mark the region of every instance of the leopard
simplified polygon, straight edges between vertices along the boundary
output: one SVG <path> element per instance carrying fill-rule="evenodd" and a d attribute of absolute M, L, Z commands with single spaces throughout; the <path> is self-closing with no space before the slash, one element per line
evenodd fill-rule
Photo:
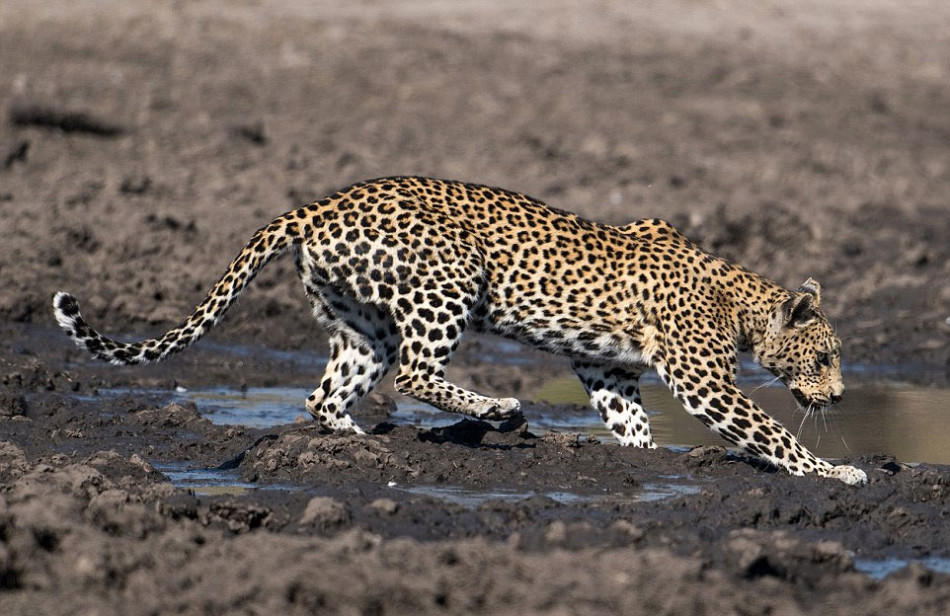
<path fill-rule="evenodd" d="M 394 390 L 445 411 L 487 421 L 503 421 L 523 416 L 518 398 L 490 398 L 447 381 L 446 368 L 465 331 L 492 333 L 567 358 L 597 412 L 621 446 L 656 448 L 638 386 L 641 375 L 652 368 L 686 410 L 737 449 L 797 476 L 809 474 L 857 485 L 868 482 L 865 471 L 819 458 L 737 386 L 738 353 L 747 352 L 786 386 L 803 410 L 823 412 L 842 398 L 841 342 L 821 308 L 821 286 L 811 277 L 794 291 L 706 251 L 661 218 L 646 218 L 619 226 L 595 222 L 517 192 L 480 184 L 403 175 L 360 182 L 279 216 L 256 231 L 189 316 L 161 336 L 137 342 L 120 342 L 99 333 L 84 320 L 75 296 L 57 292 L 52 301 L 55 320 L 75 343 L 98 359 L 124 366 L 157 362 L 192 345 L 217 324 L 266 263 L 290 250 L 313 314 L 329 337 L 329 359 L 318 387 L 306 398 L 305 409 L 325 430 L 365 435 L 349 411 L 395 367 Z"/>

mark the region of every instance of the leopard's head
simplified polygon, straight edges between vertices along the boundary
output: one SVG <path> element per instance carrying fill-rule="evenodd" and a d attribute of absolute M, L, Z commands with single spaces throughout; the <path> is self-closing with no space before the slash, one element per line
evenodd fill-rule
<path fill-rule="evenodd" d="M 777 304 L 771 311 L 767 330 L 755 353 L 759 363 L 783 381 L 802 407 L 823 409 L 841 399 L 844 389 L 841 372 L 840 341 L 820 307 L 820 285 L 810 277 L 802 286 Z"/>

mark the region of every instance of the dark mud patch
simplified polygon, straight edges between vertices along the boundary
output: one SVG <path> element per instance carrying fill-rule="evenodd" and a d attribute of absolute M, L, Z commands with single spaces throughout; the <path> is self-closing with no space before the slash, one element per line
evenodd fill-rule
<path fill-rule="evenodd" d="M 11 124 L 22 127 L 31 126 L 58 130 L 67 133 L 77 133 L 90 135 L 98 137 L 116 137 L 122 135 L 126 129 L 121 126 L 94 116 L 87 112 L 62 109 L 43 104 L 19 102 L 11 106 L 8 115 Z"/>

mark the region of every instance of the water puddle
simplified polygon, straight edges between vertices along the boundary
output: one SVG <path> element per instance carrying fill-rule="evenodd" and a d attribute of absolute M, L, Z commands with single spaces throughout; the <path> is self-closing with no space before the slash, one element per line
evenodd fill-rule
<path fill-rule="evenodd" d="M 763 381 L 748 377 L 743 388 L 772 416 L 801 438 L 803 443 L 820 456 L 834 458 L 874 453 L 892 454 L 902 461 L 950 464 L 950 433 L 944 429 L 950 416 L 950 390 L 898 384 L 852 384 L 846 392 L 844 400 L 823 416 L 816 414 L 806 419 L 784 387 L 758 387 Z M 254 387 L 243 390 L 215 387 L 183 391 L 101 390 L 99 395 L 152 394 L 169 401 L 194 402 L 201 413 L 217 424 L 266 427 L 291 423 L 301 417 L 308 418 L 302 406 L 311 391 L 309 387 Z M 537 390 L 524 395 L 526 420 L 534 433 L 549 431 L 583 433 L 610 443 L 614 438 L 588 406 L 588 397 L 575 377 L 565 376 L 550 380 Z M 651 417 L 651 428 L 657 444 L 668 447 L 684 447 L 725 443 L 686 412 L 663 385 L 644 379 L 641 389 L 644 405 Z M 441 427 L 460 421 L 461 416 L 444 412 L 409 398 L 396 397 L 397 407 L 389 421 L 426 428 Z M 548 404 L 530 404 L 532 400 Z"/>
<path fill-rule="evenodd" d="M 647 483 L 642 486 L 641 491 L 632 499 L 636 502 L 652 502 L 666 500 L 699 493 L 701 489 L 698 485 L 690 484 L 679 484 Z"/>
<path fill-rule="evenodd" d="M 600 495 L 580 494 L 564 491 L 549 491 L 545 492 L 523 491 L 512 489 L 501 489 L 481 490 L 456 486 L 437 486 L 425 485 L 403 487 L 395 485 L 394 489 L 412 494 L 431 497 L 459 505 L 468 509 L 475 509 L 487 501 L 496 500 L 515 502 L 538 496 L 542 496 L 564 505 L 573 505 L 593 502 L 606 498 L 607 494 Z M 653 502 L 698 493 L 701 488 L 691 484 L 674 484 L 646 483 L 638 493 L 624 498 L 630 502 Z M 615 494 L 611 498 L 618 498 Z"/>
<path fill-rule="evenodd" d="M 493 336 L 484 336 L 479 339 L 480 351 L 479 355 L 480 361 L 490 364 L 498 365 L 527 366 L 537 364 L 539 359 L 536 353 L 531 353 L 525 346 L 513 341 Z"/>
<path fill-rule="evenodd" d="M 302 416 L 309 417 L 304 408 L 304 402 L 312 390 L 307 388 L 281 387 L 256 387 L 239 390 L 222 387 L 175 392 L 175 399 L 194 402 L 202 415 L 206 416 L 212 423 L 220 425 L 243 425 L 251 427 L 266 427 L 290 423 Z"/>
<path fill-rule="evenodd" d="M 882 580 L 907 566 L 913 562 L 919 563 L 930 570 L 939 573 L 950 574 L 950 558 L 938 557 L 928 557 L 919 559 L 902 559 L 896 558 L 876 559 L 854 559 L 854 567 L 856 571 L 863 573 L 876 580 Z"/>
<path fill-rule="evenodd" d="M 279 484 L 258 484 L 243 481 L 237 470 L 224 470 L 216 468 L 193 468 L 186 462 L 153 463 L 154 467 L 168 477 L 174 487 L 190 490 L 200 496 L 242 496 L 262 489 L 281 490 L 296 490 L 299 486 Z M 582 494 L 566 491 L 521 491 L 513 489 L 491 489 L 483 490 L 450 485 L 434 486 L 430 485 L 406 486 L 391 485 L 393 489 L 410 494 L 430 497 L 459 505 L 467 509 L 475 509 L 484 503 L 493 500 L 515 502 L 541 495 L 563 505 L 573 505 L 593 502 L 603 499 L 608 495 Z M 698 493 L 701 489 L 693 484 L 669 483 L 646 483 L 636 494 L 623 498 L 631 502 L 654 502 Z"/>
<path fill-rule="evenodd" d="M 242 481 L 237 470 L 224 470 L 213 468 L 191 468 L 187 462 L 174 462 L 170 463 L 153 463 L 154 467 L 168 477 L 173 486 L 193 491 L 198 496 L 241 496 L 253 491 L 264 489 L 277 489 L 282 490 L 297 489 L 293 486 L 271 484 L 263 485 Z"/>
<path fill-rule="evenodd" d="M 532 491 L 519 491 L 511 489 L 501 489 L 481 490 L 456 486 L 411 486 L 405 487 L 395 486 L 394 489 L 411 494 L 431 497 L 444 501 L 460 505 L 468 509 L 473 509 L 490 500 L 499 500 L 509 502 L 521 501 L 536 496 L 543 496 L 562 504 L 570 505 L 594 501 L 601 497 L 592 495 L 582 495 L 570 492 L 554 491 L 537 493 Z"/>
<path fill-rule="evenodd" d="M 224 387 L 213 387 L 189 390 L 181 389 L 175 391 L 119 388 L 98 390 L 98 395 L 112 397 L 132 394 L 153 396 L 168 402 L 193 402 L 202 415 L 216 425 L 240 425 L 262 428 L 292 423 L 300 418 L 310 419 L 304 408 L 304 401 L 312 390 L 304 387 L 252 387 L 240 390 Z M 554 413 L 549 410 L 528 408 L 525 414 L 533 430 L 543 432 L 551 430 L 585 433 L 607 440 L 613 437 L 591 409 L 556 409 Z M 412 425 L 422 428 L 444 427 L 458 422 L 464 416 L 445 412 L 411 398 L 396 396 L 397 408 L 389 420 L 398 425 Z M 76 396 L 93 401 L 94 396 Z"/>
<path fill-rule="evenodd" d="M 785 387 L 758 387 L 752 380 L 741 387 L 771 415 L 799 437 L 802 442 L 819 456 L 833 458 L 875 453 L 891 454 L 904 461 L 950 464 L 950 433 L 945 428 L 950 416 L 950 389 L 893 384 L 851 384 L 843 400 L 823 416 L 816 414 L 806 419 Z M 641 389 L 644 405 L 651 417 L 651 428 L 656 442 L 662 446 L 721 445 L 727 444 L 689 415 L 664 386 L 645 382 Z M 550 381 L 528 398 L 553 404 L 578 406 L 578 412 L 566 410 L 553 417 L 540 419 L 550 427 L 585 432 L 600 437 L 609 437 L 609 433 L 598 424 L 594 411 L 584 414 L 581 409 L 588 404 L 587 395 L 574 377 L 565 377 Z"/>

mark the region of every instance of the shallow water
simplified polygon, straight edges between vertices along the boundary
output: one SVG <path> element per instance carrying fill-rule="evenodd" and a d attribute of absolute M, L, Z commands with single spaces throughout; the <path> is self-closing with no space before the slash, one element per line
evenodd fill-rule
<path fill-rule="evenodd" d="M 950 464 L 950 430 L 946 429 L 950 415 L 950 389 L 933 388 L 895 384 L 856 384 L 848 388 L 842 401 L 823 415 L 815 414 L 806 419 L 785 387 L 760 387 L 749 384 L 742 388 L 771 415 L 799 437 L 804 444 L 820 456 L 833 458 L 874 453 L 890 454 L 905 462 L 925 462 Z M 646 384 L 641 388 L 644 405 L 651 417 L 651 426 L 656 443 L 662 445 L 726 444 L 721 439 L 688 414 L 663 385 Z M 534 394 L 533 399 L 558 404 L 587 405 L 587 396 L 575 378 L 564 378 L 551 381 Z M 573 428 L 600 436 L 606 434 L 596 415 L 573 415 Z"/>
<path fill-rule="evenodd" d="M 919 563 L 928 569 L 935 572 L 950 574 L 950 558 L 934 557 L 928 557 L 919 559 L 903 559 L 897 558 L 875 559 L 854 559 L 854 569 L 874 579 L 881 580 L 914 562 Z"/>
<path fill-rule="evenodd" d="M 468 508 L 473 509 L 490 500 L 517 501 L 541 495 L 564 505 L 578 504 L 597 501 L 608 495 L 579 494 L 571 492 L 557 491 L 538 493 L 531 491 L 522 491 L 506 489 L 481 490 L 456 486 L 441 486 L 421 485 L 419 486 L 394 486 L 393 489 L 419 495 L 430 496 Z M 632 502 L 650 502 L 668 499 L 699 492 L 700 488 L 694 484 L 654 483 L 646 483 L 634 494 L 623 498 Z M 610 497 L 616 499 L 618 495 L 614 494 Z"/>
<path fill-rule="evenodd" d="M 243 425 L 253 427 L 266 427 L 290 423 L 301 417 L 310 418 L 304 409 L 304 402 L 312 390 L 305 388 L 283 387 L 256 387 L 239 390 L 223 387 L 174 392 L 175 400 L 194 402 L 201 413 L 214 423 L 220 425 Z"/>
<path fill-rule="evenodd" d="M 192 490 L 195 494 L 205 496 L 215 496 L 224 495 L 239 496 L 258 489 L 299 489 L 292 486 L 286 486 L 275 484 L 256 484 L 242 481 L 237 470 L 225 470 L 213 468 L 191 468 L 187 462 L 173 462 L 171 463 L 153 463 L 154 467 L 168 477 L 172 484 L 176 487 Z"/>
<path fill-rule="evenodd" d="M 799 437 L 804 444 L 820 456 L 834 458 L 873 453 L 891 454 L 902 461 L 950 464 L 950 430 L 946 429 L 950 415 L 950 389 L 915 386 L 884 381 L 851 383 L 842 402 L 824 415 L 815 414 L 807 418 L 797 407 L 790 393 L 783 387 L 760 387 L 767 380 L 763 372 L 749 365 L 742 365 L 739 383 L 765 410 Z M 201 413 L 217 424 L 234 424 L 263 427 L 290 423 L 299 418 L 309 419 L 303 408 L 303 402 L 312 390 L 308 387 L 274 387 L 239 390 L 223 387 L 173 392 L 163 391 L 142 392 L 195 403 Z M 609 442 L 613 438 L 594 411 L 587 406 L 588 399 L 576 377 L 566 376 L 552 379 L 537 390 L 524 395 L 525 415 L 534 432 L 554 431 L 583 433 Z M 645 378 L 641 389 L 645 407 L 651 416 L 651 426 L 656 442 L 662 446 L 675 447 L 725 443 L 686 412 L 662 384 Z M 394 423 L 430 427 L 444 426 L 457 422 L 461 416 L 442 412 L 410 398 L 397 397 L 397 409 L 391 418 Z M 130 390 L 101 390 L 102 395 L 127 394 Z M 872 369 L 865 367 L 863 374 L 874 373 Z"/>
<path fill-rule="evenodd" d="M 422 496 L 429 496 L 448 502 L 460 505 L 466 508 L 473 509 L 490 500 L 515 501 L 523 500 L 538 495 L 543 496 L 562 504 L 574 504 L 594 501 L 600 497 L 593 495 L 583 495 L 569 492 L 557 491 L 538 493 L 530 491 L 519 491 L 511 489 L 493 489 L 481 490 L 450 485 L 442 486 L 421 485 L 417 486 L 393 486 L 392 489 Z"/>
<path fill-rule="evenodd" d="M 925 462 L 950 464 L 950 430 L 946 429 L 950 414 L 950 390 L 900 385 L 856 385 L 847 390 L 844 400 L 824 416 L 816 415 L 806 419 L 785 388 L 765 387 L 750 394 L 770 414 L 799 436 L 803 443 L 819 455 L 832 458 L 874 453 L 890 454 L 905 462 Z M 188 391 L 172 394 L 175 399 L 193 401 L 212 422 L 219 424 L 239 424 L 260 427 L 289 423 L 305 414 L 302 403 L 310 392 L 308 388 L 250 388 L 246 391 L 221 388 Z M 587 398 L 577 380 L 571 377 L 551 381 L 528 398 L 559 406 L 525 404 L 525 414 L 531 428 L 536 431 L 580 432 L 608 441 L 612 438 L 594 411 L 587 407 Z M 662 385 L 647 385 L 642 388 L 644 404 L 651 416 L 651 425 L 656 443 L 666 446 L 688 446 L 704 444 L 725 444 L 722 440 L 689 415 Z M 397 399 L 397 409 L 391 419 L 395 423 L 431 427 L 448 425 L 459 420 L 460 416 L 443 412 L 411 399 Z"/>
<path fill-rule="evenodd" d="M 421 485 L 409 486 L 391 485 L 392 489 L 416 495 L 432 497 L 473 510 L 487 501 L 497 500 L 514 502 L 541 495 L 563 505 L 572 505 L 594 502 L 602 499 L 608 495 L 585 494 L 563 491 L 538 492 L 499 488 L 483 490 L 450 485 Z M 190 490 L 200 496 L 241 496 L 260 489 L 299 490 L 300 486 L 249 483 L 242 480 L 237 470 L 226 470 L 215 468 L 193 468 L 186 462 L 154 463 L 154 467 L 168 477 L 173 486 Z M 653 502 L 697 493 L 701 490 L 698 485 L 687 483 L 646 483 L 633 494 L 621 498 L 633 502 Z M 614 494 L 612 498 L 619 498 Z"/>

